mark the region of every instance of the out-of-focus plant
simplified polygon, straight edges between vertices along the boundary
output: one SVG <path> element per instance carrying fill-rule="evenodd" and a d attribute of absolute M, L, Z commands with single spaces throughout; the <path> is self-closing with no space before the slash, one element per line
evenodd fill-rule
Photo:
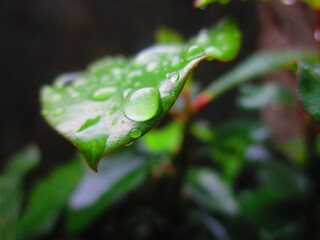
<path fill-rule="evenodd" d="M 246 83 L 283 68 L 292 69 L 299 79 L 297 91 L 302 103 L 313 118 L 319 120 L 320 72 L 318 53 L 308 50 L 285 50 L 278 52 L 256 52 L 213 81 L 199 92 L 191 74 L 200 61 L 211 60 L 229 61 L 235 57 L 240 48 L 241 34 L 234 20 L 226 19 L 213 28 L 201 31 L 198 35 L 185 42 L 180 34 L 169 28 L 161 28 L 156 35 L 158 44 L 142 51 L 133 57 L 108 57 L 97 61 L 81 72 L 64 74 L 56 79 L 52 85 L 43 87 L 41 94 L 43 116 L 51 126 L 77 147 L 91 169 L 85 168 L 79 155 L 55 169 L 45 178 L 35 184 L 27 197 L 23 199 L 22 182 L 24 174 L 38 163 L 39 155 L 36 149 L 32 148 L 12 159 L 0 178 L 1 197 L 0 226 L 0 239 L 31 239 L 43 236 L 54 238 L 83 239 L 162 239 L 166 238 L 193 239 L 303 239 L 307 230 L 305 208 L 313 198 L 308 194 L 314 180 L 303 168 L 319 157 L 320 150 L 317 146 L 317 134 L 314 121 L 305 114 L 307 134 L 296 144 L 277 146 L 273 143 L 268 129 L 255 114 L 249 120 L 246 116 L 256 112 L 261 107 L 295 103 L 293 95 L 275 83 Z M 198 112 L 231 89 L 241 86 L 237 99 L 239 117 L 217 126 L 200 118 Z M 171 117 L 168 123 L 152 130 L 168 113 Z M 200 7 L 214 1 L 195 1 L 195 6 Z M 297 160 L 292 161 L 292 151 L 298 152 Z M 97 170 L 102 157 L 98 173 L 92 172 Z"/>

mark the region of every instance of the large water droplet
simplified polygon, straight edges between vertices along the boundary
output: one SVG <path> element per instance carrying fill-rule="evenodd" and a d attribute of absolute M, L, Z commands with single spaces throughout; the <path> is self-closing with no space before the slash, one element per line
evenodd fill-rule
<path fill-rule="evenodd" d="M 186 53 L 186 57 L 188 60 L 192 60 L 194 59 L 205 55 L 203 48 L 202 48 L 198 45 L 194 45 L 192 46 L 188 49 Z"/>
<path fill-rule="evenodd" d="M 103 101 L 108 99 L 109 98 L 115 93 L 116 89 L 117 88 L 111 87 L 103 87 L 105 88 L 101 88 L 94 91 L 91 96 L 91 99 L 95 101 Z"/>
<path fill-rule="evenodd" d="M 170 81 L 174 83 L 175 82 L 179 79 L 180 75 L 179 77 L 179 73 L 175 72 L 171 72 L 173 73 L 169 73 L 168 72 L 167 77 Z"/>
<path fill-rule="evenodd" d="M 58 108 L 53 112 L 53 116 L 57 117 L 58 116 L 62 115 L 65 111 L 65 109 L 63 108 Z"/>
<path fill-rule="evenodd" d="M 124 112 L 126 116 L 132 120 L 140 122 L 146 121 L 156 116 L 159 110 L 160 104 L 160 98 L 158 90 L 154 88 L 149 87 L 147 88 L 143 88 L 133 92 L 127 96 L 127 97 L 124 104 Z"/>
<path fill-rule="evenodd" d="M 135 139 L 141 136 L 142 132 L 141 129 L 135 128 L 131 130 L 129 134 L 130 138 Z"/>

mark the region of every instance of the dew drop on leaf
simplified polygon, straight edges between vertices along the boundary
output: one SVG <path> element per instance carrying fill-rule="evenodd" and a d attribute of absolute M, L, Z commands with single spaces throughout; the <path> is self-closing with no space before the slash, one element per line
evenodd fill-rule
<path fill-rule="evenodd" d="M 127 96 L 127 97 L 124 104 L 124 112 L 126 116 L 127 117 L 132 120 L 140 122 L 146 121 L 156 116 L 159 110 L 160 103 L 160 99 L 159 92 L 155 88 L 149 87 L 147 88 L 143 88 L 133 92 Z"/>
<path fill-rule="evenodd" d="M 168 74 L 167 73 L 167 78 L 172 82 L 174 83 L 175 82 L 179 79 L 180 75 L 179 77 L 179 73 L 175 72 L 173 72 Z"/>
<path fill-rule="evenodd" d="M 194 45 L 192 46 L 188 49 L 186 53 L 186 57 L 188 60 L 192 60 L 194 59 L 205 55 L 203 48 L 202 48 L 198 45 Z"/>
<path fill-rule="evenodd" d="M 50 97 L 52 98 L 50 99 L 52 103 L 56 103 L 62 100 L 64 98 L 59 94 L 54 94 Z"/>
<path fill-rule="evenodd" d="M 56 83 L 57 86 L 59 87 L 72 84 L 74 82 L 82 76 L 80 74 L 76 72 L 71 72 L 73 73 L 68 73 L 64 74 L 60 77 L 59 78 Z"/>
<path fill-rule="evenodd" d="M 133 140 L 132 142 L 130 142 L 127 144 L 124 145 L 127 146 L 127 147 L 132 145 L 133 144 Z"/>
<path fill-rule="evenodd" d="M 96 90 L 92 93 L 90 98 L 95 101 L 103 101 L 108 99 L 115 93 L 116 89 L 117 88 L 111 87 L 103 87 L 105 88 L 101 88 Z"/>
<path fill-rule="evenodd" d="M 141 136 L 142 132 L 141 129 L 135 128 L 131 130 L 129 134 L 130 138 L 135 139 Z"/>
<path fill-rule="evenodd" d="M 158 63 L 155 61 L 150 61 L 152 62 L 148 63 L 147 68 L 146 66 L 147 71 L 151 72 L 152 71 L 156 70 L 158 66 Z"/>
<path fill-rule="evenodd" d="M 126 97 L 132 90 L 132 88 L 129 88 L 123 91 L 123 97 Z"/>
<path fill-rule="evenodd" d="M 63 108 L 58 108 L 53 112 L 53 116 L 57 117 L 58 116 L 62 115 L 64 113 L 65 109 Z"/>

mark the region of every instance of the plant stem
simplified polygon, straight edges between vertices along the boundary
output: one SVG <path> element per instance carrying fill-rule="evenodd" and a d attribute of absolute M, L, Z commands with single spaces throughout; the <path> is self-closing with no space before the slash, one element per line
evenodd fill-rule
<path fill-rule="evenodd" d="M 211 83 L 207 88 L 203 90 L 195 100 L 192 106 L 193 111 L 196 112 L 200 110 L 210 102 L 222 94 L 233 88 L 238 86 L 246 82 L 257 78 L 276 71 L 284 67 L 289 63 L 301 59 L 313 59 L 319 56 L 313 52 L 302 50 L 294 50 L 285 50 L 281 52 L 258 52 L 253 54 L 234 68 Z"/>

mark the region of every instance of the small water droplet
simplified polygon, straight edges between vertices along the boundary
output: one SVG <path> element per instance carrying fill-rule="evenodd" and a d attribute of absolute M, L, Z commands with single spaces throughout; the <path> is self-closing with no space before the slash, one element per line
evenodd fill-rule
<path fill-rule="evenodd" d="M 180 62 L 181 61 L 180 57 L 176 56 L 174 56 L 173 58 L 172 56 L 171 63 L 172 66 L 177 66 Z"/>
<path fill-rule="evenodd" d="M 109 80 L 109 76 L 106 74 L 105 74 L 101 76 L 101 80 L 104 82 L 105 82 Z"/>
<path fill-rule="evenodd" d="M 53 116 L 57 117 L 58 116 L 62 115 L 65 111 L 65 109 L 63 108 L 58 108 L 53 112 Z"/>
<path fill-rule="evenodd" d="M 123 91 L 123 97 L 126 97 L 132 90 L 132 88 L 129 88 Z"/>
<path fill-rule="evenodd" d="M 113 126 L 118 122 L 116 121 L 118 120 L 114 119 L 111 124 Z"/>
<path fill-rule="evenodd" d="M 113 94 L 114 96 L 114 94 L 116 90 L 116 88 L 112 87 L 104 87 L 106 88 L 101 88 L 96 90 L 92 93 L 90 98 L 95 101 L 103 101 L 109 99 Z"/>
<path fill-rule="evenodd" d="M 198 45 L 194 45 L 192 46 L 187 50 L 186 54 L 186 58 L 189 60 L 191 60 L 205 55 L 203 48 L 202 48 Z"/>
<path fill-rule="evenodd" d="M 116 68 L 112 69 L 112 72 L 113 74 L 118 76 L 122 74 L 122 69 L 120 68 Z"/>
<path fill-rule="evenodd" d="M 70 96 L 74 98 L 77 97 L 79 97 L 80 96 L 79 92 L 78 92 L 71 88 L 68 88 L 67 90 Z"/>
<path fill-rule="evenodd" d="M 149 63 L 148 64 L 146 68 L 148 72 L 149 71 L 150 72 L 155 70 L 156 68 L 157 70 L 158 64 L 156 61 L 152 61 Z"/>
<path fill-rule="evenodd" d="M 134 86 L 137 87 L 138 87 L 142 84 L 138 81 L 136 82 L 135 82 Z"/>
<path fill-rule="evenodd" d="M 62 100 L 63 98 L 60 94 L 54 93 L 56 94 L 51 95 L 51 99 L 50 99 L 52 103 L 56 103 Z"/>
<path fill-rule="evenodd" d="M 173 73 L 169 73 L 168 72 L 167 77 L 170 81 L 174 83 L 175 82 L 179 79 L 180 75 L 179 77 L 179 73 L 175 72 L 171 72 Z"/>
<path fill-rule="evenodd" d="M 141 129 L 135 128 L 131 130 L 129 134 L 130 138 L 135 139 L 141 136 L 142 132 Z"/>
<path fill-rule="evenodd" d="M 68 73 L 64 74 L 58 78 L 56 82 L 56 86 L 61 87 L 67 85 L 69 85 L 73 83 L 78 79 L 80 79 L 81 75 L 79 73 L 75 72 L 70 72 L 72 73 Z"/>
<path fill-rule="evenodd" d="M 149 87 L 147 88 L 143 88 L 133 92 L 129 94 L 126 98 L 124 105 L 124 113 L 129 119 L 140 122 L 146 121 L 156 116 L 159 111 L 160 105 L 160 98 L 158 90 L 154 88 Z"/>
<path fill-rule="evenodd" d="M 132 78 L 137 77 L 142 75 L 144 73 L 140 70 L 133 70 L 135 71 L 131 71 L 128 75 L 129 78 Z"/>

